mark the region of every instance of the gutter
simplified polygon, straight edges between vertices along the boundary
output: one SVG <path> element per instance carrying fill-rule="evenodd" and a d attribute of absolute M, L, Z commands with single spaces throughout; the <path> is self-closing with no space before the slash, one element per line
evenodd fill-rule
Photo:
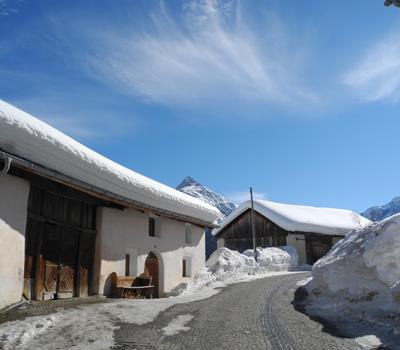
<path fill-rule="evenodd" d="M 3 159 L 4 164 L 2 169 L 0 171 L 0 177 L 6 175 L 10 169 L 11 164 L 12 160 L 12 158 L 7 155 L 6 155 L 2 152 L 0 152 L 0 159 Z"/>
<path fill-rule="evenodd" d="M 9 161 L 7 173 L 12 162 L 13 166 L 17 167 L 50 179 L 76 189 L 87 193 L 93 196 L 101 199 L 105 199 L 124 206 L 128 206 L 143 211 L 150 211 L 156 214 L 175 219 L 181 221 L 194 224 L 203 227 L 213 228 L 218 227 L 217 225 L 195 218 L 145 204 L 140 202 L 111 192 L 66 175 L 38 164 L 34 163 L 12 154 L 0 150 L 0 159 L 5 159 L 5 165 L 3 170 L 7 168 L 7 164 Z"/>

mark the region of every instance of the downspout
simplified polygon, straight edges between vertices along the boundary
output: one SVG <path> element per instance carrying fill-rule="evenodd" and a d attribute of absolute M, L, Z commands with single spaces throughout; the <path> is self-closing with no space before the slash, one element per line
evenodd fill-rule
<path fill-rule="evenodd" d="M 9 157 L 5 156 L 1 156 L 4 162 L 4 166 L 3 167 L 0 171 L 0 177 L 6 175 L 10 169 L 12 159 Z"/>

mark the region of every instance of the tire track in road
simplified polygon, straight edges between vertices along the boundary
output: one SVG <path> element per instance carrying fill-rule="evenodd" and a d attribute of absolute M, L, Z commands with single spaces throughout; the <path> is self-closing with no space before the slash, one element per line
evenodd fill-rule
<path fill-rule="evenodd" d="M 266 300 L 266 303 L 261 316 L 261 322 L 264 329 L 270 331 L 265 335 L 271 345 L 272 349 L 281 350 L 296 350 L 292 346 L 295 342 L 291 337 L 291 335 L 288 331 L 284 332 L 285 328 L 280 324 L 279 319 L 274 313 L 274 309 L 273 305 L 276 300 L 276 297 L 280 289 L 292 281 L 283 281 L 270 292 Z"/>
<path fill-rule="evenodd" d="M 292 304 L 297 282 L 302 279 L 295 276 L 291 276 L 287 279 L 285 279 L 275 286 L 269 293 L 266 302 L 262 317 L 262 321 L 266 332 L 266 336 L 274 350 L 319 350 L 323 349 L 336 350 L 357 350 L 362 349 L 354 340 L 336 337 L 324 331 L 324 326 L 308 317 L 304 314 L 297 312 Z"/>
<path fill-rule="evenodd" d="M 144 325 L 122 324 L 120 329 L 115 332 L 115 338 L 117 342 L 115 349 L 193 350 L 254 350 L 357 350 L 361 348 L 352 340 L 337 337 L 325 332 L 322 325 L 296 310 L 292 304 L 297 282 L 305 278 L 308 274 L 291 274 L 271 277 L 230 285 L 217 294 L 207 299 L 189 303 L 176 305 L 162 312 L 154 322 Z M 195 316 L 187 325 L 191 329 L 172 336 L 164 336 L 161 329 L 178 316 L 187 314 Z"/>

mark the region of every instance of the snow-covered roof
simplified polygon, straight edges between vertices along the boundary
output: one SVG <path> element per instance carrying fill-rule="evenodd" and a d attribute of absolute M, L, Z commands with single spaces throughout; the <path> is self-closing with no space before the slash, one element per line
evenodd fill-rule
<path fill-rule="evenodd" d="M 350 210 L 326 208 L 286 204 L 262 200 L 254 200 L 254 210 L 270 220 L 283 229 L 290 232 L 302 232 L 317 233 L 327 235 L 344 235 L 348 232 L 355 229 L 360 229 L 372 223 L 370 221 L 355 212 Z M 246 201 L 230 214 L 220 225 L 220 227 L 213 230 L 213 235 L 216 235 L 225 227 L 241 214 L 251 208 L 251 201 Z"/>
<path fill-rule="evenodd" d="M 206 203 L 142 175 L 127 168 L 99 154 L 31 115 L 5 102 L 0 99 L 0 149 L 46 168 L 53 170 L 83 182 L 146 205 L 200 220 L 212 224 L 220 214 L 218 209 Z"/>

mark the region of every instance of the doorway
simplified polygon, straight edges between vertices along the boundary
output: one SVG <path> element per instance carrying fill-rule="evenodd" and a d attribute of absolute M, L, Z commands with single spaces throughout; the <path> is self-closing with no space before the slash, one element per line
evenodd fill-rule
<path fill-rule="evenodd" d="M 154 285 L 154 289 L 153 296 L 156 298 L 160 297 L 159 296 L 159 262 L 157 256 L 152 252 L 150 252 L 146 259 L 145 264 L 144 274 L 151 277 L 152 279 L 152 285 Z"/>
<path fill-rule="evenodd" d="M 306 238 L 306 246 L 307 264 L 313 265 L 317 261 L 328 253 L 332 246 L 332 238 L 323 236 L 311 236 Z"/>

